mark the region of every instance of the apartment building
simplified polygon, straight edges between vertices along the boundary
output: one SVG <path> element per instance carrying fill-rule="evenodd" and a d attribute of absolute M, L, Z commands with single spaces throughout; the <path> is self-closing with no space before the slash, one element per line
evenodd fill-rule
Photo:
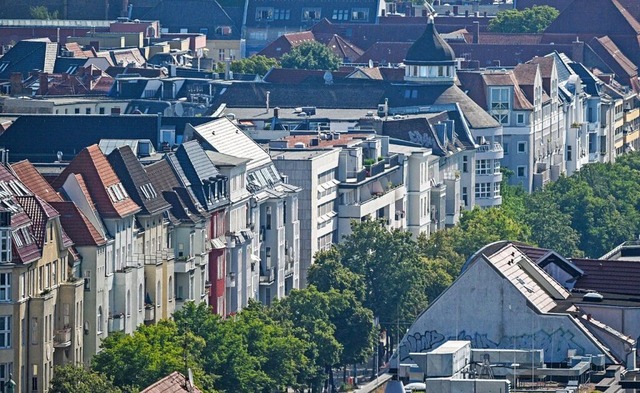
<path fill-rule="evenodd" d="M 201 142 L 205 149 L 230 156 L 250 159 L 245 163 L 235 163 L 246 167 L 246 176 L 241 166 L 237 171 L 231 181 L 236 201 L 231 205 L 226 222 L 227 233 L 226 240 L 227 249 L 226 268 L 227 275 L 235 286 L 227 286 L 226 308 L 228 313 L 236 312 L 245 307 L 250 299 L 258 300 L 267 305 L 274 299 L 283 297 L 291 290 L 300 287 L 299 270 L 300 227 L 298 215 L 298 200 L 299 188 L 285 182 L 267 153 L 240 130 L 236 125 L 226 118 L 221 118 L 195 127 L 188 125 L 185 131 L 185 141 L 194 138 Z M 246 201 L 246 194 L 239 188 L 246 188 L 251 197 Z"/>
<path fill-rule="evenodd" d="M 76 254 L 71 250 L 72 242 L 61 227 L 60 213 L 44 200 L 35 195 L 3 165 L 0 169 L 0 190 L 2 208 L 0 212 L 0 293 L 2 297 L 0 304 L 0 385 L 5 385 L 11 373 L 19 391 L 46 392 L 55 366 L 69 363 L 76 364 L 82 361 L 83 345 L 83 298 L 82 281 L 71 273 L 76 260 Z"/>

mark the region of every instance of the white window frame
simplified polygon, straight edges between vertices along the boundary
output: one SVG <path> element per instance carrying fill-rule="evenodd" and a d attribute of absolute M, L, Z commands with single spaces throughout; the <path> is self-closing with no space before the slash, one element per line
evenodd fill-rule
<path fill-rule="evenodd" d="M 0 302 L 11 302 L 11 273 L 7 272 L 2 272 L 0 275 Z"/>
<path fill-rule="evenodd" d="M 526 154 L 527 152 L 527 142 L 525 141 L 519 141 L 517 144 L 517 153 L 522 154 Z"/>
<path fill-rule="evenodd" d="M 2 339 L 0 339 L 0 348 L 7 349 L 11 348 L 11 315 L 4 315 L 0 317 L 0 336 Z M 4 345 L 1 343 L 4 338 Z"/>
<path fill-rule="evenodd" d="M 526 171 L 527 173 L 527 167 L 525 166 L 518 166 L 516 169 L 516 177 L 521 178 L 525 177 L 527 176 Z M 520 171 L 522 171 L 522 175 L 520 175 Z"/>

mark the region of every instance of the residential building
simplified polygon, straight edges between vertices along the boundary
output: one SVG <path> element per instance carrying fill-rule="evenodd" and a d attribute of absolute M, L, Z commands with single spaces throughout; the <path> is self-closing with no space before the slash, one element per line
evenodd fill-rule
<path fill-rule="evenodd" d="M 248 158 L 246 164 L 246 179 L 242 166 L 230 180 L 235 191 L 236 202 L 232 204 L 226 219 L 227 237 L 226 273 L 229 278 L 234 277 L 235 286 L 227 287 L 226 313 L 236 312 L 245 307 L 250 299 L 258 300 L 267 305 L 274 299 L 282 298 L 292 290 L 300 287 L 299 269 L 300 223 L 298 216 L 298 196 L 300 189 L 285 182 L 267 153 L 247 136 L 234 124 L 225 117 L 197 126 L 190 126 L 185 135 L 187 139 L 194 138 L 201 142 L 204 148 L 230 156 Z M 239 188 L 246 188 L 252 196 L 247 201 L 242 195 Z"/>
<path fill-rule="evenodd" d="M 49 204 L 26 188 L 6 167 L 2 166 L 0 170 L 0 186 L 2 190 L 2 209 L 0 213 L 2 232 L 0 275 L 2 299 L 0 306 L 1 343 L 0 358 L 0 384 L 7 382 L 12 372 L 18 391 L 46 392 L 52 377 L 54 365 L 77 364 L 82 361 L 83 343 L 83 300 L 82 281 L 72 275 L 77 255 L 71 251 L 72 242 L 61 226 L 60 214 Z"/>
<path fill-rule="evenodd" d="M 100 229 L 104 238 L 109 239 L 109 246 L 106 250 L 105 270 L 100 269 L 101 265 L 93 266 L 87 264 L 82 266 L 82 277 L 86 277 L 97 286 L 98 296 L 106 296 L 108 300 L 107 306 L 97 313 L 101 306 L 85 302 L 85 316 L 99 315 L 95 328 L 97 332 L 123 331 L 130 334 L 144 321 L 144 265 L 136 248 L 137 229 L 135 223 L 135 216 L 141 209 L 129 195 L 98 145 L 91 145 L 80 152 L 52 183 L 53 188 L 59 190 L 82 211 L 95 227 Z M 86 324 L 91 330 L 91 323 Z M 104 299 L 96 299 L 98 303 Z M 98 287 L 104 283 L 104 288 Z"/>
<path fill-rule="evenodd" d="M 287 2 L 280 0 L 273 1 L 266 3 L 250 0 L 247 5 L 244 18 L 243 27 L 246 31 L 246 47 L 247 55 L 255 54 L 277 38 L 284 34 L 306 30 L 325 18 L 332 21 L 348 25 L 368 24 L 377 23 L 379 16 L 383 13 L 384 3 L 377 0 L 358 0 L 348 4 L 333 1 L 316 4 L 307 4 L 303 2 Z"/>
<path fill-rule="evenodd" d="M 165 218 L 170 208 L 169 204 L 154 187 L 140 162 L 129 145 L 124 144 L 108 152 L 102 147 L 105 141 L 101 141 L 101 147 L 113 169 L 130 197 L 141 209 L 136 215 L 136 224 L 137 230 L 134 249 L 139 253 L 133 257 L 144 264 L 144 284 L 143 293 L 144 323 L 155 323 L 161 319 L 171 318 L 175 308 L 175 302 L 169 301 L 168 294 L 169 282 L 173 282 L 174 268 L 174 254 L 172 249 L 168 249 L 166 245 L 170 223 Z M 140 303 L 140 286 L 138 293 Z"/>

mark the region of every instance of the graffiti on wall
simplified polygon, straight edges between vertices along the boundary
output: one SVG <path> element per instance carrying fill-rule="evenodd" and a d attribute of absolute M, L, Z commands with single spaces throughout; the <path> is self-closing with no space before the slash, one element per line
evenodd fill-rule
<path fill-rule="evenodd" d="M 501 349 L 544 349 L 545 358 L 557 361 L 567 358 L 568 349 L 577 349 L 579 353 L 585 353 L 585 349 L 579 343 L 574 340 L 575 335 L 569 330 L 559 328 L 551 333 L 541 330 L 536 331 L 532 334 L 525 334 L 517 336 L 504 336 L 497 342 L 490 339 L 487 334 L 483 333 L 461 331 L 458 335 L 446 336 L 435 330 L 414 333 L 406 336 L 399 348 L 399 355 L 400 361 L 407 360 L 411 352 L 426 352 L 437 347 L 448 340 L 461 340 L 470 341 L 472 348 Z"/>
<path fill-rule="evenodd" d="M 421 146 L 429 148 L 435 146 L 435 141 L 432 135 L 426 132 L 422 133 L 418 131 L 409 131 L 408 133 L 409 141 L 413 143 L 419 144 Z"/>

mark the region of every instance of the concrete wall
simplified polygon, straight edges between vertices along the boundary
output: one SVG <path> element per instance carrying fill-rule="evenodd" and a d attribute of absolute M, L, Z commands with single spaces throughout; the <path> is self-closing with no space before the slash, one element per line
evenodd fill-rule
<path fill-rule="evenodd" d="M 400 362 L 407 361 L 410 352 L 426 352 L 449 340 L 470 340 L 473 348 L 495 348 L 518 349 L 527 348 L 544 349 L 545 362 L 561 362 L 565 360 L 569 349 L 575 349 L 578 355 L 601 354 L 600 350 L 583 332 L 568 315 L 554 314 L 541 315 L 533 311 L 523 295 L 509 282 L 502 279 L 495 270 L 481 259 L 474 263 L 438 298 L 418 317 L 400 343 L 399 351 L 392 360 L 392 365 L 397 361 L 398 353 Z"/>

